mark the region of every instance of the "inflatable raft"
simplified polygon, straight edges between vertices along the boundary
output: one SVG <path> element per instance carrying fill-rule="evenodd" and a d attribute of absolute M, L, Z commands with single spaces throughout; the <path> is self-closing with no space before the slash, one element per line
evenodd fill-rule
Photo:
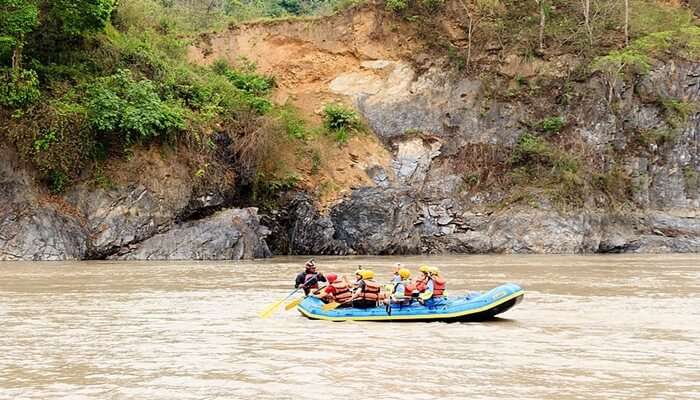
<path fill-rule="evenodd" d="M 523 300 L 524 290 L 516 284 L 509 283 L 497 287 L 485 293 L 471 293 L 466 296 L 455 297 L 451 296 L 436 304 L 423 306 L 416 301 L 409 306 L 392 305 L 390 309 L 384 306 L 366 309 L 350 308 L 339 308 L 325 312 L 322 307 L 325 303 L 319 299 L 311 296 L 305 298 L 297 307 L 302 314 L 311 319 L 338 321 L 354 320 L 359 321 L 442 321 L 449 322 L 478 321 L 491 318 L 508 310 Z"/>

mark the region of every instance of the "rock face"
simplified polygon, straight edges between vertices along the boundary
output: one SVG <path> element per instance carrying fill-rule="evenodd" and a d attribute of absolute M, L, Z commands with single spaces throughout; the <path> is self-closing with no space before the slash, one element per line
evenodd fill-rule
<path fill-rule="evenodd" d="M 356 192 L 331 212 L 330 216 L 307 220 L 303 227 L 305 234 L 291 237 L 290 247 L 293 254 L 416 254 L 471 253 L 541 253 L 564 254 L 637 252 L 644 253 L 686 252 L 700 252 L 700 215 L 696 213 L 680 215 L 658 212 L 620 215 L 593 211 L 566 214 L 558 211 L 516 207 L 493 213 L 481 214 L 439 204 L 428 204 L 403 192 L 363 189 Z M 325 243 L 334 243 L 334 247 L 318 247 L 319 239 Z"/>
<path fill-rule="evenodd" d="M 540 253 L 700 252 L 700 147 L 700 114 L 694 112 L 679 126 L 658 105 L 658 99 L 672 98 L 690 102 L 698 101 L 700 64 L 668 62 L 657 65 L 636 88 L 619 88 L 621 114 L 611 113 L 602 84 L 595 78 L 586 83 L 579 98 L 561 112 L 572 117 L 571 128 L 575 136 L 600 153 L 609 148 L 636 149 L 639 139 L 628 132 L 642 132 L 655 129 L 675 132 L 672 143 L 636 150 L 639 155 L 623 159 L 623 167 L 634 178 L 636 210 L 617 211 L 587 206 L 579 210 L 559 211 L 541 197 L 528 206 L 493 207 L 502 197 L 498 187 L 475 193 L 464 190 L 464 179 L 452 168 L 460 148 L 470 143 L 510 147 L 526 129 L 520 121 L 528 116 L 527 106 L 516 101 L 504 104 L 488 97 L 482 82 L 465 79 L 451 80 L 434 65 L 420 73 L 402 62 L 379 60 L 363 64 L 364 71 L 340 75 L 328 85 L 330 91 L 350 98 L 375 132 L 393 151 L 392 171 L 376 170 L 368 171 L 377 186 L 356 189 L 325 214 L 319 214 L 308 198 L 300 208 L 298 199 L 287 210 L 292 226 L 287 234 L 289 253 L 298 254 Z M 532 74 L 547 73 L 548 65 L 533 66 Z"/>
<path fill-rule="evenodd" d="M 36 183 L 26 167 L 18 160 L 15 150 L 0 145 L 0 197 L 3 201 L 0 205 L 0 260 L 73 260 L 82 259 L 87 251 L 87 234 L 82 228 L 77 218 L 69 214 L 62 213 L 57 205 L 44 200 L 36 190 Z"/>
<path fill-rule="evenodd" d="M 115 259 L 140 260 L 222 260 L 269 257 L 271 254 L 264 239 L 269 234 L 269 230 L 259 224 L 256 208 L 232 209 L 219 212 L 210 217 L 201 220 L 180 224 L 163 233 L 155 235 L 137 244 L 129 246 L 125 254 L 120 254 L 109 257 Z"/>
<path fill-rule="evenodd" d="M 148 259 L 232 259 L 266 257 L 270 255 L 265 239 L 270 232 L 258 222 L 257 209 L 226 209 L 212 216 L 178 223 L 182 215 L 198 214 L 222 202 L 216 195 L 196 195 L 186 180 L 170 174 L 170 183 L 163 177 L 158 178 L 163 184 L 151 182 L 148 187 L 142 182 L 105 190 L 92 188 L 85 184 L 78 185 L 62 199 L 41 194 L 30 169 L 19 161 L 13 149 L 2 147 L 0 153 L 0 194 L 5 201 L 0 207 L 0 260 L 77 260 L 89 258 Z"/>
<path fill-rule="evenodd" d="M 580 209 L 564 211 L 551 205 L 544 195 L 515 205 L 504 205 L 507 189 L 496 186 L 471 190 L 468 176 L 454 167 L 464 160 L 464 148 L 511 150 L 521 135 L 532 129 L 534 105 L 515 98 L 508 101 L 490 95 L 487 83 L 471 78 L 450 77 L 437 63 L 429 63 L 420 71 L 406 62 L 377 59 L 361 62 L 362 70 L 343 73 L 328 82 L 327 92 L 350 99 L 393 157 L 391 164 L 362 166 L 370 180 L 322 212 L 307 193 L 291 193 L 284 207 L 263 220 L 272 227 L 271 243 L 275 252 L 293 254 L 545 253 L 700 252 L 700 114 L 697 110 L 676 116 L 664 103 L 667 99 L 700 104 L 700 64 L 670 61 L 659 63 L 634 87 L 617 86 L 616 112 L 612 113 L 603 81 L 594 77 L 580 84 L 575 98 L 551 112 L 568 116 L 566 136 L 602 165 L 614 163 L 632 179 L 633 204 L 618 212 L 604 205 L 608 199 L 588 199 Z M 82 183 L 58 200 L 42 193 L 29 170 L 17 158 L 13 149 L 0 148 L 0 196 L 0 260 L 51 260 L 97 258 L 128 259 L 231 259 L 269 256 L 266 240 L 271 232 L 261 224 L 256 208 L 227 209 L 225 195 L 217 192 L 195 192 L 190 172 L 175 160 L 154 162 L 154 168 L 124 184 L 101 190 Z M 509 59 L 502 74 L 557 75 L 571 60 L 525 64 L 527 60 Z M 666 141 L 644 141 L 642 134 L 663 132 Z M 611 151 L 621 155 L 617 160 L 607 156 Z"/>

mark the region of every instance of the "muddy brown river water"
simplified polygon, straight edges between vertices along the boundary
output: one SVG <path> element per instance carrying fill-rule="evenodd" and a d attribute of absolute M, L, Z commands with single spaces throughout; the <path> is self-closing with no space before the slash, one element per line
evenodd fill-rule
<path fill-rule="evenodd" d="M 295 273 L 305 259 L 281 258 L 250 262 L 168 262 L 0 263 L 0 399 L 308 399 L 312 398 L 443 399 L 700 399 L 700 255 L 619 256 L 462 256 L 448 257 L 316 258 L 320 271 L 351 273 L 358 264 L 373 267 L 381 280 L 389 280 L 390 266 L 397 262 L 414 267 L 423 262 L 442 267 L 451 293 L 488 289 L 504 282 L 517 282 L 527 290 L 524 301 L 497 319 L 481 323 L 396 323 L 311 321 L 283 308 L 270 319 L 261 320 L 256 313 L 288 293 Z"/>

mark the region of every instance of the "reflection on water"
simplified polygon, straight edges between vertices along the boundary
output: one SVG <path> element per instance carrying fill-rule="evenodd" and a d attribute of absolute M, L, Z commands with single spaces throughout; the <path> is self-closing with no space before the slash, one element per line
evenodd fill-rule
<path fill-rule="evenodd" d="M 119 263 L 101 262 L 62 264 L 30 263 L 0 264 L 0 399 L 212 399 L 216 398 L 301 399 L 322 396 L 374 397 L 386 399 L 488 399 L 501 398 L 540 399 L 677 399 L 700 398 L 700 256 L 639 256 L 466 256 L 454 257 L 316 258 L 320 271 L 350 273 L 359 265 L 373 266 L 380 279 L 389 279 L 391 265 L 398 262 L 414 267 L 423 262 L 442 267 L 451 293 L 488 289 L 506 281 L 520 283 L 527 291 L 524 301 L 498 318 L 485 323 L 423 323 L 403 324 L 309 321 L 293 311 L 282 311 L 266 321 L 258 318 L 256 312 L 287 294 L 303 258 L 279 258 L 255 262 L 205 263 Z"/>

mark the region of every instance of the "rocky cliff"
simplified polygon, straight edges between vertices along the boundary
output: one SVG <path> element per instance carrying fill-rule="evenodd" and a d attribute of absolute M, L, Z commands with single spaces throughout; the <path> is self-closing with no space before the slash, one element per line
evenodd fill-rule
<path fill-rule="evenodd" d="M 52 196 L 42 193 L 31 169 L 18 160 L 15 150 L 4 146 L 0 151 L 0 185 L 3 201 L 0 211 L 0 260 L 68 260 L 91 259 L 237 259 L 269 256 L 270 252 L 265 241 L 269 231 L 260 224 L 256 208 L 228 209 L 214 213 L 204 213 L 200 218 L 183 220 L 180 216 L 188 216 L 221 205 L 221 196 L 216 193 L 197 194 L 186 174 L 180 174 L 182 167 L 177 160 L 172 159 L 164 165 L 142 169 L 143 174 L 129 174 L 130 183 L 121 183 L 112 188 L 98 188 L 86 183 L 74 187 L 64 196 Z M 160 156 L 151 155 L 162 162 Z"/>
<path fill-rule="evenodd" d="M 329 18 L 302 22 L 262 23 L 233 28 L 207 38 L 191 49 L 191 60 L 205 64 L 219 58 L 249 57 L 265 71 L 279 76 L 281 98 L 307 111 L 311 119 L 324 102 L 342 101 L 354 106 L 390 153 L 390 162 L 365 165 L 364 171 L 373 184 L 346 189 L 341 200 L 320 206 L 309 195 L 289 195 L 274 222 L 273 247 L 279 252 L 295 254 L 401 254 L 458 252 L 466 253 L 700 252 L 700 187 L 697 180 L 700 169 L 700 115 L 694 110 L 678 121 L 662 103 L 666 100 L 694 104 L 700 99 L 700 64 L 682 59 L 654 58 L 649 71 L 629 81 L 621 79 L 610 86 L 603 74 L 577 75 L 584 61 L 578 56 L 555 51 L 532 59 L 510 53 L 499 44 L 482 37 L 472 61 L 480 73 L 457 73 L 447 57 L 436 57 L 411 36 L 407 23 L 381 8 L 371 5 Z M 565 128 L 551 138 L 581 159 L 607 183 L 617 171 L 625 177 L 627 189 L 615 194 L 610 187 L 585 192 L 574 205 L 561 206 L 546 185 L 524 187 L 500 176 L 513 176 L 515 171 L 504 168 L 522 135 L 536 129 L 537 122 L 551 115 L 563 116 Z M 440 15 L 439 35 L 464 46 L 466 27 L 448 13 Z M 646 140 L 648 133 L 671 132 L 669 140 Z M 458 16 L 459 3 L 448 3 L 448 10 Z M 573 184 L 584 186 L 584 179 Z"/>
<path fill-rule="evenodd" d="M 700 104 L 700 63 L 681 58 L 654 58 L 647 72 L 632 79 L 607 80 L 602 73 L 578 74 L 582 59 L 565 51 L 524 58 L 484 39 L 469 61 L 483 68 L 467 73 L 458 71 L 449 58 L 426 50 L 425 43 L 411 35 L 411 27 L 382 8 L 371 4 L 321 19 L 251 23 L 203 37 L 190 50 L 190 61 L 207 65 L 220 57 L 234 61 L 243 56 L 277 78 L 276 102 L 293 104 L 311 120 L 319 120 L 318 111 L 327 102 L 343 102 L 356 108 L 369 128 L 369 138 L 351 142 L 332 161 L 336 176 L 354 174 L 352 180 L 333 179 L 328 184 L 338 186 L 338 195 L 322 201 L 309 190 L 286 191 L 261 219 L 251 199 L 232 198 L 226 191 L 198 187 L 176 157 L 165 158 L 140 149 L 135 155 L 145 159 L 114 185 L 100 188 L 86 182 L 71 188 L 64 196 L 49 196 L 39 190 L 30 168 L 19 161 L 12 147 L 1 148 L 0 185 L 4 201 L 0 208 L 0 260 L 49 260 L 95 258 L 134 259 L 229 259 L 270 256 L 267 243 L 278 254 L 364 254 L 658 252 L 699 252 L 700 246 L 700 115 L 695 108 L 678 106 Z M 466 39 L 459 21 L 446 18 L 439 34 L 462 46 Z M 513 160 L 525 137 L 534 137 L 540 153 L 517 165 Z M 562 126 L 552 133 L 541 123 L 555 116 Z"/>

